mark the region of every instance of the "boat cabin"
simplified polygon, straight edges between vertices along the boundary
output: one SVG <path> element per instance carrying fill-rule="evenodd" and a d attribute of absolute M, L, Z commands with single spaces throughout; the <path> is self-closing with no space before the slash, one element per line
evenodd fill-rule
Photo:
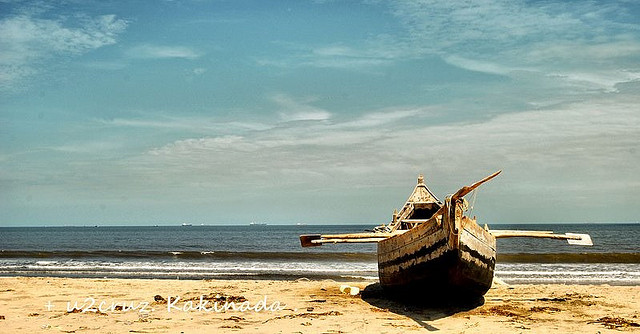
<path fill-rule="evenodd" d="M 389 231 L 402 230 L 407 230 L 412 228 L 418 224 L 423 223 L 432 217 L 443 205 L 443 204 L 428 188 L 424 182 L 424 176 L 420 174 L 417 180 L 417 184 L 412 193 L 407 200 L 400 212 L 394 211 L 391 223 L 387 226 Z"/>

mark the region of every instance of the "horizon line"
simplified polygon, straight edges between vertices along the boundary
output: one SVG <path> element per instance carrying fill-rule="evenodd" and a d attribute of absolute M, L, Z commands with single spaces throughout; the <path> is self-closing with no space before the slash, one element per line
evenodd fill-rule
<path fill-rule="evenodd" d="M 374 224 L 360 223 L 288 223 L 279 223 L 275 224 L 263 223 L 253 225 L 249 223 L 227 224 L 207 224 L 201 223 L 203 224 L 191 224 L 187 225 L 177 224 L 150 224 L 136 225 L 104 224 L 88 224 L 83 225 L 77 224 L 69 224 L 33 225 L 18 225 L 0 226 L 0 228 L 12 228 L 19 227 L 38 228 L 61 227 L 81 227 L 86 228 L 109 227 L 182 227 L 186 228 L 199 227 L 212 227 L 210 226 L 223 227 L 250 226 L 254 227 L 275 226 L 378 226 Z M 640 224 L 640 221 L 629 221 L 619 222 L 612 221 L 608 222 L 499 222 L 488 224 L 486 225 L 571 225 L 582 224 L 586 225 L 605 224 Z"/>

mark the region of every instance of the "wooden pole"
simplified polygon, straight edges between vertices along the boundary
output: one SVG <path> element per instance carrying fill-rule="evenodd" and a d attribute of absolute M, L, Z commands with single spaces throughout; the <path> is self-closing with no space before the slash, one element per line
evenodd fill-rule
<path fill-rule="evenodd" d="M 377 232 L 359 233 L 337 234 L 332 234 L 322 235 L 318 234 L 308 235 L 301 235 L 300 239 L 302 247 L 320 246 L 324 243 L 368 243 L 377 242 L 403 233 L 407 230 L 398 231 L 389 233 L 382 232 L 378 233 Z"/>
<path fill-rule="evenodd" d="M 502 172 L 500 170 L 496 172 L 473 184 L 469 186 L 465 186 L 458 190 L 452 197 L 453 200 L 464 197 L 466 195 L 484 183 L 492 179 Z"/>
<path fill-rule="evenodd" d="M 385 238 L 372 238 L 350 239 L 336 239 L 338 238 L 333 239 L 329 238 L 330 239 L 322 239 L 310 241 L 315 244 L 334 243 L 376 243 L 380 241 L 387 239 Z"/>
<path fill-rule="evenodd" d="M 574 245 L 579 245 L 592 246 L 593 244 L 590 236 L 587 234 L 567 233 L 563 234 L 554 234 L 550 231 L 529 231 L 507 230 L 490 230 L 489 233 L 491 233 L 496 239 L 501 238 L 526 237 L 555 239 L 567 240 L 569 244 Z"/>

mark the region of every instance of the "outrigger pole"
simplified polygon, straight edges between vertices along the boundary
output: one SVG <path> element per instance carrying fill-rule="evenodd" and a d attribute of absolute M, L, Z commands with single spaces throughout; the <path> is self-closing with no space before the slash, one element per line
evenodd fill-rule
<path fill-rule="evenodd" d="M 390 232 L 374 232 L 364 233 L 332 234 L 322 235 L 318 234 L 302 235 L 300 237 L 302 247 L 320 246 L 326 243 L 376 243 L 393 236 L 405 233 L 408 230 L 397 230 L 398 223 L 397 221 L 393 227 L 394 221 L 388 225 L 393 230 Z M 591 238 L 588 234 L 567 233 L 561 234 L 555 234 L 551 231 L 531 231 L 509 230 L 489 230 L 485 224 L 485 229 L 496 238 L 510 238 L 519 237 L 542 238 L 566 240 L 572 245 L 580 245 L 593 246 Z M 469 186 L 464 186 L 451 196 L 452 201 L 463 197 L 481 185 L 497 176 L 502 171 L 498 171 Z M 429 219 L 409 220 L 405 221 L 415 225 L 427 222 Z M 443 206 L 431 216 L 431 217 L 442 215 L 445 207 Z"/>
<path fill-rule="evenodd" d="M 376 243 L 392 236 L 405 233 L 408 230 L 402 230 L 391 233 L 364 233 L 342 234 L 334 234 L 322 235 L 318 234 L 304 235 L 300 236 L 300 239 L 302 247 L 320 246 L 326 243 Z M 532 238 L 543 238 L 565 240 L 571 245 L 593 246 L 591 238 L 588 234 L 569 233 L 559 234 L 555 234 L 551 231 L 531 231 L 509 230 L 489 230 L 489 233 L 493 235 L 496 239 L 503 238 L 525 237 Z"/>

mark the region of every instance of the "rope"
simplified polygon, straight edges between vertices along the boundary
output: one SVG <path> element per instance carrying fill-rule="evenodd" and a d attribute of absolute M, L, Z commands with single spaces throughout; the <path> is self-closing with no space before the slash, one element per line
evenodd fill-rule
<path fill-rule="evenodd" d="M 475 206 L 475 203 L 477 195 L 477 189 L 479 188 L 477 188 L 473 190 L 472 195 L 472 201 L 471 205 L 469 209 L 469 214 L 471 214 L 472 213 Z"/>

